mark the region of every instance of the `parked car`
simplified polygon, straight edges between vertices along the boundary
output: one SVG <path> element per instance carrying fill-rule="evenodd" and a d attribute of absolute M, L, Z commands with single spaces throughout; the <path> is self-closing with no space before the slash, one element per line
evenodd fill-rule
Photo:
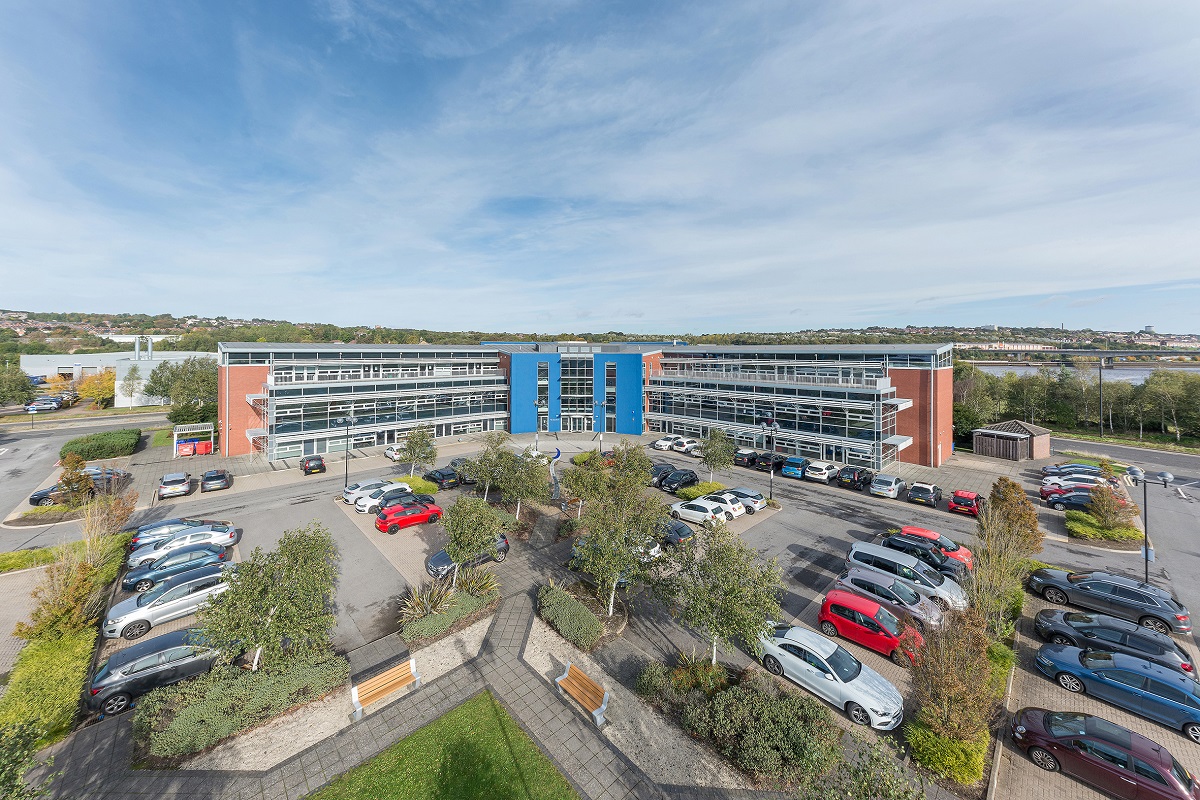
<path fill-rule="evenodd" d="M 228 587 L 225 566 L 218 564 L 185 572 L 164 580 L 151 590 L 116 603 L 108 610 L 103 628 L 103 635 L 108 638 L 122 637 L 129 640 L 140 638 L 157 625 L 195 613 L 210 598 L 224 592 Z"/>
<path fill-rule="evenodd" d="M 127 566 L 131 569 L 148 565 L 159 559 L 166 553 L 179 548 L 208 543 L 219 544 L 224 547 L 230 547 L 240 541 L 242 530 L 234 526 L 222 524 L 212 524 L 185 529 L 163 538 L 142 545 L 132 551 L 127 558 Z"/>
<path fill-rule="evenodd" d="M 763 472 L 776 472 L 780 471 L 787 458 L 784 454 L 778 453 L 762 452 L 759 453 L 754 466 L 755 470 Z"/>
<path fill-rule="evenodd" d="M 1165 748 L 1145 737 L 1100 717 L 1069 711 L 1052 711 L 1040 708 L 1023 708 L 1014 715 L 1010 727 L 1011 740 L 1030 757 L 1035 765 L 1049 772 L 1062 772 L 1097 788 L 1104 794 L 1124 800 L 1151 798 L 1158 800 L 1194 800 L 1200 797 L 1200 784 Z"/>
<path fill-rule="evenodd" d="M 900 495 L 907 487 L 906 482 L 897 476 L 881 474 L 877 474 L 872 480 L 869 487 L 869 494 L 893 499 L 898 499 Z"/>
<path fill-rule="evenodd" d="M 676 502 L 670 506 L 670 514 L 672 518 L 685 520 L 690 522 L 701 523 L 723 519 L 731 519 L 733 515 L 728 515 L 721 505 L 704 499 Z"/>
<path fill-rule="evenodd" d="M 445 550 L 443 549 L 428 557 L 425 562 L 426 573 L 437 580 L 451 573 L 454 568 L 454 563 Z M 463 566 L 476 566 L 489 561 L 500 562 L 504 561 L 510 549 L 510 544 L 505 534 L 501 533 L 498 537 L 495 551 L 487 550 L 481 552 Z"/>
<path fill-rule="evenodd" d="M 945 576 L 962 585 L 967 581 L 969 574 L 966 565 L 945 555 L 935 543 L 922 537 L 894 534 L 883 538 L 880 543 L 883 547 L 911 555 Z"/>
<path fill-rule="evenodd" d="M 352 505 L 360 498 L 382 487 L 394 488 L 395 484 L 388 479 L 384 478 L 372 478 L 353 483 L 345 487 L 341 496 L 342 502 L 348 505 Z"/>
<path fill-rule="evenodd" d="M 416 494 L 409 492 L 402 492 L 398 494 L 391 493 L 384 496 L 381 500 L 377 514 L 398 506 L 428 505 L 435 504 L 436 500 L 433 496 L 425 494 Z"/>
<path fill-rule="evenodd" d="M 456 457 L 449 462 L 448 468 L 454 470 L 461 485 L 474 485 L 477 481 L 470 473 L 470 460 L 465 457 Z"/>
<path fill-rule="evenodd" d="M 59 410 L 61 404 L 57 402 L 47 400 L 37 399 L 26 404 L 24 408 L 26 412 L 34 411 L 38 412 L 53 411 Z"/>
<path fill-rule="evenodd" d="M 153 588 L 158 582 L 187 571 L 229 561 L 232 552 L 219 545 L 213 544 L 199 544 L 169 551 L 150 565 L 129 570 L 121 580 L 121 588 L 127 591 L 146 592 Z"/>
<path fill-rule="evenodd" d="M 656 450 L 671 450 L 674 444 L 678 441 L 684 438 L 683 436 L 670 434 L 669 435 L 665 435 L 651 444 L 652 448 Z"/>
<path fill-rule="evenodd" d="M 827 462 L 814 461 L 810 463 L 805 471 L 804 479 L 817 482 L 828 483 L 836 478 L 838 474 L 838 469 L 837 465 Z"/>
<path fill-rule="evenodd" d="M 846 713 L 854 723 L 882 730 L 893 730 L 903 722 L 903 698 L 893 685 L 838 644 L 812 631 L 801 627 L 780 625 L 760 638 L 763 665 L 772 674 L 789 678 L 808 691 Z"/>
<path fill-rule="evenodd" d="M 632 549 L 636 556 L 641 562 L 648 563 L 662 556 L 662 548 L 658 541 L 649 540 L 642 546 Z M 581 558 L 589 547 L 589 541 L 587 536 L 580 536 L 572 544 L 570 559 L 567 566 L 574 571 L 582 568 Z M 627 588 L 629 584 L 626 574 L 622 573 L 617 577 L 617 587 L 622 589 Z"/>
<path fill-rule="evenodd" d="M 977 517 L 982 509 L 985 500 L 978 493 L 960 490 L 955 490 L 950 497 L 947 504 L 948 511 Z"/>
<path fill-rule="evenodd" d="M 961 562 L 970 570 L 974 569 L 973 554 L 968 548 L 943 535 L 931 530 L 915 526 L 902 526 L 897 532 L 903 535 L 921 537 L 935 543 L 945 555 Z"/>
<path fill-rule="evenodd" d="M 1181 732 L 1194 742 L 1200 744 L 1200 685 L 1190 677 L 1168 668 L 1131 655 L 1082 649 L 1064 645 L 1046 644 L 1041 646 L 1035 659 L 1037 669 L 1071 693 L 1087 693 L 1140 716 L 1159 722 Z"/>
<path fill-rule="evenodd" d="M 675 452 L 687 454 L 691 453 L 701 445 L 698 440 L 690 438 L 682 438 L 677 440 L 672 444 L 671 449 Z"/>
<path fill-rule="evenodd" d="M 1100 475 L 1078 474 L 1048 476 L 1042 480 L 1041 486 L 1046 487 L 1082 486 L 1090 488 L 1101 485 L 1113 485 L 1113 482 Z"/>
<path fill-rule="evenodd" d="M 888 657 L 899 666 L 908 667 L 915 661 L 913 653 L 924 641 L 914 626 L 907 625 L 879 603 L 854 593 L 834 590 L 828 593 L 820 609 L 818 619 L 821 633 L 832 639 L 841 636 Z"/>
<path fill-rule="evenodd" d="M 422 476 L 424 480 L 430 481 L 436 485 L 439 490 L 449 489 L 458 486 L 461 482 L 456 471 L 448 467 L 427 472 Z"/>
<path fill-rule="evenodd" d="M 808 466 L 811 462 L 806 457 L 788 457 L 784 462 L 780 471 L 783 476 L 799 479 L 803 479 L 805 471 Z"/>
<path fill-rule="evenodd" d="M 1090 464 L 1070 463 L 1060 463 L 1062 464 L 1043 466 L 1040 471 L 1043 477 L 1067 474 L 1079 474 L 1102 475 L 1101 471 L 1099 467 Z"/>
<path fill-rule="evenodd" d="M 222 469 L 217 469 L 204 472 L 200 479 L 200 489 L 201 493 L 226 489 L 232 486 L 233 480 L 232 474 L 226 470 Z"/>
<path fill-rule="evenodd" d="M 750 449 L 742 448 L 735 451 L 733 459 L 735 466 L 754 467 L 757 461 L 759 455 L 757 451 Z"/>
<path fill-rule="evenodd" d="M 1048 497 L 1045 502 L 1048 507 L 1058 511 L 1074 510 L 1087 511 L 1091 503 L 1092 499 L 1090 491 L 1073 491 Z"/>
<path fill-rule="evenodd" d="M 37 506 L 47 506 L 62 502 L 66 499 L 60 489 L 58 483 L 51 486 L 34 492 L 30 495 L 29 500 L 30 505 Z M 103 486 L 99 485 L 93 480 L 92 486 L 88 490 L 88 496 L 92 497 L 99 491 L 104 491 Z"/>
<path fill-rule="evenodd" d="M 683 469 L 674 471 L 662 479 L 660 483 L 660 488 L 665 491 L 672 493 L 680 489 L 699 483 L 699 476 L 692 470 Z"/>
<path fill-rule="evenodd" d="M 384 454 L 388 459 L 394 462 L 398 462 L 402 460 L 403 456 L 399 448 L 394 445 L 388 445 L 385 449 Z"/>
<path fill-rule="evenodd" d="M 734 495 L 728 492 L 717 492 L 700 498 L 720 505 L 726 513 L 726 518 L 729 520 L 739 517 L 746 513 L 746 508 L 740 500 Z"/>
<path fill-rule="evenodd" d="M 121 713 L 129 708 L 133 699 L 156 688 L 176 683 L 209 671 L 219 652 L 202 644 L 201 632 L 196 628 L 165 633 L 116 652 L 100 665 L 90 682 L 86 694 L 86 704 L 89 709 L 109 716 Z"/>
<path fill-rule="evenodd" d="M 918 482 L 908 486 L 906 500 L 911 503 L 918 503 L 936 508 L 942 499 L 942 489 L 935 485 L 927 483 Z"/>
<path fill-rule="evenodd" d="M 732 488 L 725 492 L 739 499 L 745 508 L 747 514 L 752 515 L 758 511 L 767 507 L 767 500 L 761 493 L 754 490 L 743 487 Z"/>
<path fill-rule="evenodd" d="M 678 469 L 675 465 L 667 463 L 653 464 L 650 470 L 649 485 L 657 488 L 665 477 Z"/>
<path fill-rule="evenodd" d="M 1043 568 L 1032 571 L 1028 580 L 1029 589 L 1052 603 L 1061 605 L 1069 603 L 1131 621 L 1165 634 L 1191 632 L 1192 626 L 1188 609 L 1167 591 L 1136 580 L 1104 572 L 1073 573 L 1058 569 Z"/>
<path fill-rule="evenodd" d="M 912 619 L 918 628 L 936 627 L 942 624 L 944 616 L 940 607 L 930 599 L 918 593 L 896 578 L 871 570 L 854 567 L 842 571 L 835 583 L 835 589 L 861 595 L 875 601 L 886 608 L 900 619 Z"/>
<path fill-rule="evenodd" d="M 659 524 L 658 528 L 660 540 L 663 546 L 678 546 L 690 540 L 694 537 L 693 529 L 680 520 L 672 518 L 665 518 Z"/>
<path fill-rule="evenodd" d="M 846 560 L 846 568 L 859 567 L 896 577 L 917 592 L 931 599 L 943 609 L 966 610 L 967 598 L 960 585 L 910 555 L 868 543 L 854 543 Z"/>
<path fill-rule="evenodd" d="M 133 533 L 130 543 L 130 551 L 144 545 L 162 539 L 168 538 L 183 530 L 200 527 L 207 525 L 232 525 L 229 521 L 188 518 L 171 518 L 146 524 L 122 533 Z"/>
<path fill-rule="evenodd" d="M 420 524 L 435 523 L 441 518 L 442 510 L 437 504 L 423 504 L 409 505 L 405 504 L 391 507 L 380 511 L 376 518 L 375 527 L 378 531 L 393 535 L 403 528 Z"/>
<path fill-rule="evenodd" d="M 300 468 L 304 475 L 317 474 L 326 472 L 326 466 L 323 457 L 319 455 L 311 455 L 303 458 L 300 463 Z"/>
<path fill-rule="evenodd" d="M 1168 635 L 1150 629 L 1132 622 L 1103 614 L 1046 609 L 1037 613 L 1034 619 L 1034 627 L 1039 636 L 1048 642 L 1090 649 L 1130 654 L 1167 667 L 1196 678 L 1196 672 L 1192 657 Z"/>
<path fill-rule="evenodd" d="M 411 494 L 411 490 L 408 484 L 390 482 L 364 495 L 358 497 L 355 501 L 355 512 L 376 514 L 381 510 L 383 504 L 392 498 L 402 495 Z"/>
<path fill-rule="evenodd" d="M 853 466 L 845 466 L 837 473 L 836 484 L 844 488 L 848 488 L 856 490 L 860 490 L 870 485 L 874 477 L 873 473 L 869 470 L 863 467 Z"/>
<path fill-rule="evenodd" d="M 191 479 L 190 474 L 181 472 L 164 475 L 160 480 L 157 490 L 157 496 L 159 500 L 180 496 L 185 496 L 191 493 Z"/>

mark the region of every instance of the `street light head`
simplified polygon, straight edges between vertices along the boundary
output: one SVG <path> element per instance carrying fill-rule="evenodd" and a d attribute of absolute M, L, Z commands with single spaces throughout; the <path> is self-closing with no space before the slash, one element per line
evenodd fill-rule
<path fill-rule="evenodd" d="M 1126 470 L 1127 474 L 1140 480 L 1144 478 L 1145 474 L 1143 470 L 1138 467 L 1134 466 L 1129 466 Z"/>
<path fill-rule="evenodd" d="M 1157 474 L 1155 477 L 1162 482 L 1165 487 L 1167 485 L 1174 481 L 1174 476 L 1170 473 L 1165 471 Z"/>

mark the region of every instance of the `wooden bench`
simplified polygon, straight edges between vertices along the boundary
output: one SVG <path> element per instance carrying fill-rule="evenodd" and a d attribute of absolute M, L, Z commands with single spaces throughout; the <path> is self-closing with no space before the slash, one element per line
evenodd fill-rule
<path fill-rule="evenodd" d="M 351 699 L 354 710 L 352 719 L 356 721 L 362 719 L 364 707 L 384 698 L 411 684 L 420 687 L 422 679 L 415 667 L 415 660 L 411 658 L 398 665 L 367 679 L 351 687 Z"/>
<path fill-rule="evenodd" d="M 600 727 L 605 723 L 604 712 L 606 711 L 610 695 L 600 685 L 577 668 L 572 663 L 568 662 L 566 671 L 559 677 L 555 681 L 560 690 L 572 697 L 591 714 L 596 725 Z"/>

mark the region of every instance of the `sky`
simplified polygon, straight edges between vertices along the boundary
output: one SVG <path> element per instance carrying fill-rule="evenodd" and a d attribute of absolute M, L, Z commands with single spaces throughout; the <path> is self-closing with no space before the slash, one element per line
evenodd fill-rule
<path fill-rule="evenodd" d="M 774 331 L 879 325 L 1045 325 L 1116 330 L 1200 331 L 1200 4 L 1174 2 L 765 2 L 348 0 L 113 2 L 7 2 L 0 37 L 0 309 L 187 314 L 448 330 L 685 332 Z"/>

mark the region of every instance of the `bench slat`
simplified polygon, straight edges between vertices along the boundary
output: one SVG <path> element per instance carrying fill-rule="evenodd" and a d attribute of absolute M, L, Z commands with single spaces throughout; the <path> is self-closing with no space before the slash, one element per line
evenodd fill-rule
<path fill-rule="evenodd" d="M 567 668 L 561 677 L 556 678 L 556 683 L 560 689 L 577 701 L 591 714 L 596 725 L 601 727 L 605 721 L 604 716 L 609 698 L 609 693 L 603 690 L 603 687 L 569 662 Z"/>
<path fill-rule="evenodd" d="M 410 663 L 407 662 L 399 666 L 394 667 L 382 673 L 357 684 L 361 693 L 368 692 L 377 687 L 388 684 L 394 681 L 407 679 L 412 675 Z"/>
<path fill-rule="evenodd" d="M 351 698 L 354 709 L 352 720 L 361 719 L 364 707 L 414 683 L 419 688 L 421 684 L 421 676 L 416 672 L 414 659 L 409 660 L 351 687 Z"/>

